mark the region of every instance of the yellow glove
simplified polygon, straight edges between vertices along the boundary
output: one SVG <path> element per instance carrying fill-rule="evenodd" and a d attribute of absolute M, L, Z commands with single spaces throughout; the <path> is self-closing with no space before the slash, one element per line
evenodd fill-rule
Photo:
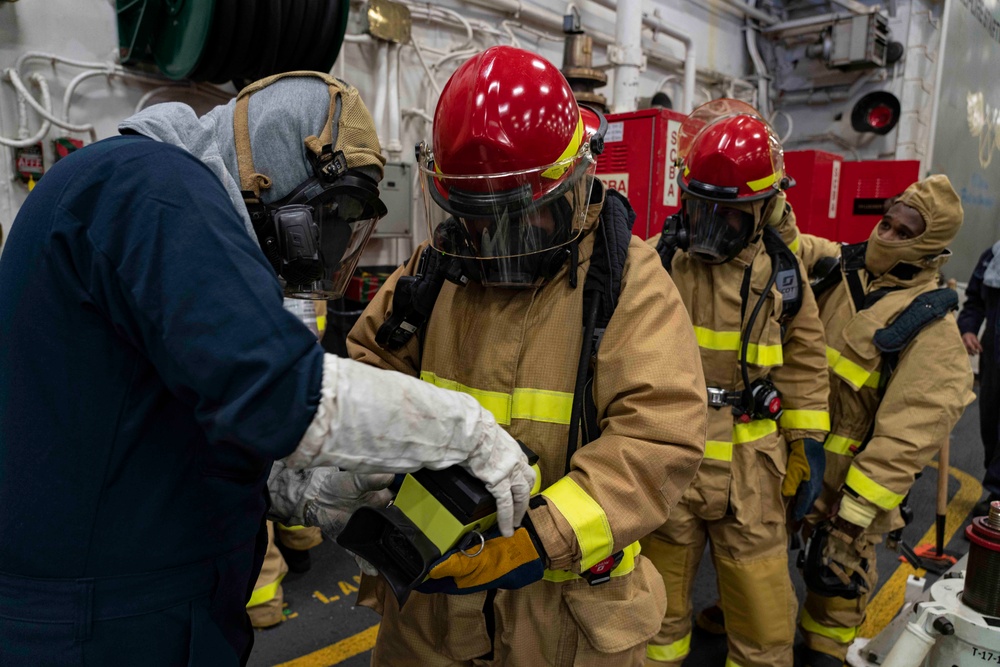
<path fill-rule="evenodd" d="M 432 566 L 427 580 L 415 590 L 425 593 L 467 594 L 496 588 L 517 589 L 539 580 L 543 577 L 544 566 L 540 547 L 529 529 L 523 526 L 516 529 L 512 537 L 502 537 L 495 526 L 484 534 L 482 543 L 473 545 L 464 551 L 455 549 L 447 553 Z"/>
<path fill-rule="evenodd" d="M 821 492 L 826 460 L 822 442 L 807 438 L 792 442 L 785 478 L 782 483 L 782 496 L 797 496 L 793 514 L 795 520 L 801 520 L 811 509 Z"/>

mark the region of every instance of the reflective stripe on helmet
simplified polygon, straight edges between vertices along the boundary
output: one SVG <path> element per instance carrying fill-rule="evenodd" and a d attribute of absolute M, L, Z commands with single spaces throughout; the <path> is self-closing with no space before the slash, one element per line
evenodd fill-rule
<path fill-rule="evenodd" d="M 584 132 L 584 127 L 582 115 L 579 120 L 576 128 L 567 146 L 551 167 L 541 173 L 541 177 L 552 179 L 558 179 L 570 168 L 571 163 L 567 160 L 577 154 L 582 143 Z"/>

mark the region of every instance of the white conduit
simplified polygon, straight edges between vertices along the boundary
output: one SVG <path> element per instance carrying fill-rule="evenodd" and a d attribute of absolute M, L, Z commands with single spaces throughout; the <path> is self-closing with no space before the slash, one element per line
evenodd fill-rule
<path fill-rule="evenodd" d="M 19 93 L 24 96 L 28 104 L 44 119 L 59 127 L 75 132 L 85 132 L 89 134 L 92 142 L 97 140 L 95 128 L 92 124 L 88 124 L 78 125 L 66 122 L 55 117 L 50 110 L 44 108 L 29 92 L 24 85 L 20 77 L 16 71 L 12 69 L 6 69 L 5 74 L 9 79 Z"/>
<path fill-rule="evenodd" d="M 642 26 L 643 21 L 641 0 L 624 0 L 618 3 L 616 15 L 615 34 L 616 41 L 613 49 L 609 49 L 609 60 L 614 63 L 614 75 L 613 112 L 636 111 L 639 87 L 640 73 L 644 60 L 641 46 Z"/>
<path fill-rule="evenodd" d="M 19 137 L 15 140 L 0 136 L 0 145 L 16 148 L 24 148 L 35 144 L 44 139 L 51 127 L 51 121 L 43 120 L 40 129 L 32 136 L 26 138 L 27 130 L 27 111 L 26 106 L 28 97 L 18 94 Z M 51 98 L 47 83 L 44 77 L 39 74 L 33 74 L 28 77 L 29 81 L 35 83 L 39 88 L 42 106 L 51 112 Z"/>
<path fill-rule="evenodd" d="M 381 138 L 385 137 L 385 120 L 388 92 L 388 79 L 389 59 L 388 52 L 389 42 L 378 42 L 377 49 L 375 75 L 376 91 L 374 104 L 372 112 L 373 118 L 383 151 L 385 153 L 385 141 Z"/>
<path fill-rule="evenodd" d="M 683 103 L 680 110 L 684 113 L 688 113 L 692 110 L 694 105 L 696 73 L 696 53 L 694 41 L 690 34 L 675 28 L 661 21 L 658 13 L 654 12 L 652 16 L 643 14 L 642 19 L 642 24 L 652 30 L 654 34 L 661 33 L 680 42 L 684 46 L 685 54 L 683 69 Z M 619 12 L 621 8 L 617 0 L 595 0 L 597 4 L 614 11 Z M 600 42 L 598 34 L 590 33 L 595 41 Z M 641 0 L 636 0 L 636 4 L 639 4 L 641 14 Z M 641 41 L 637 38 L 634 43 L 638 45 Z M 622 15 L 619 13 L 619 21 Z M 616 103 L 618 98 L 616 93 Z M 616 72 L 616 81 L 618 76 Z"/>
<path fill-rule="evenodd" d="M 400 105 L 400 87 L 399 74 L 400 44 L 390 44 L 388 55 L 388 75 L 387 79 L 388 95 L 388 132 L 389 140 L 386 148 L 389 160 L 397 161 L 401 158 L 402 150 L 402 144 L 400 138 L 400 126 L 401 122 Z"/>

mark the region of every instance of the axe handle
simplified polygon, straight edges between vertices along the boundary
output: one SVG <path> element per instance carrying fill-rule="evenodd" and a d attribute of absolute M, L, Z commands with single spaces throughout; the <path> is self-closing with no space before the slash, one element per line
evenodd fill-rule
<path fill-rule="evenodd" d="M 944 516 L 947 512 L 948 496 L 949 465 L 950 438 L 946 438 L 940 447 L 937 483 L 936 513 L 940 516 Z"/>

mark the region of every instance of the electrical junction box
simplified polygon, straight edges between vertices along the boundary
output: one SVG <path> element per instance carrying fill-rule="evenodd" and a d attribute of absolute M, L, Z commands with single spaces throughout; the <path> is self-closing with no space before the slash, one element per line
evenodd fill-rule
<path fill-rule="evenodd" d="M 885 66 L 888 41 L 888 19 L 877 11 L 863 15 L 855 15 L 837 20 L 832 27 L 830 37 L 832 43 L 827 60 L 829 67 L 847 70 Z"/>
<path fill-rule="evenodd" d="M 384 167 L 384 176 L 379 185 L 380 197 L 387 207 L 387 214 L 379 222 L 371 238 L 387 238 L 408 237 L 412 236 L 412 193 L 413 165 L 405 163 L 386 163 Z"/>
<path fill-rule="evenodd" d="M 597 176 L 607 188 L 614 189 L 626 196 L 637 214 L 632 233 L 644 239 L 660 234 L 666 217 L 676 212 L 680 206 L 679 187 L 677 183 L 678 169 L 675 165 L 677 134 L 686 115 L 667 109 L 647 109 L 607 115 L 608 127 L 604 142 L 604 153 L 597 158 Z"/>
<path fill-rule="evenodd" d="M 893 160 L 845 161 L 841 155 L 815 150 L 785 151 L 784 156 L 786 173 L 796 184 L 785 193 L 795 212 L 797 225 L 800 231 L 843 243 L 856 243 L 866 240 L 884 212 L 887 200 L 897 196 L 919 178 L 919 161 L 911 160 L 897 161 Z"/>

